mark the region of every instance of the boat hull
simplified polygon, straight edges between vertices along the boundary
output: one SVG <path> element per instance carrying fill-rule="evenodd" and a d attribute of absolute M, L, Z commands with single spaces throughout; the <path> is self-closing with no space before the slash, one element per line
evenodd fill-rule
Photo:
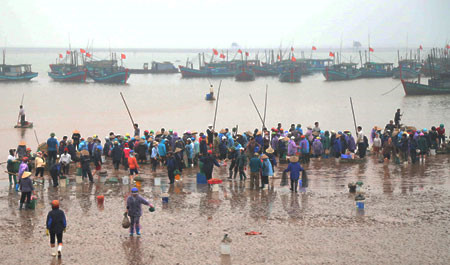
<path fill-rule="evenodd" d="M 7 82 L 14 82 L 29 81 L 33 78 L 37 77 L 38 75 L 38 73 L 30 72 L 32 73 L 25 73 L 20 75 L 14 76 L 0 74 L 0 81 Z"/>
<path fill-rule="evenodd" d="M 241 71 L 235 75 L 235 80 L 238 81 L 254 81 L 255 79 L 255 73 L 249 70 L 245 70 L 247 71 Z"/>
<path fill-rule="evenodd" d="M 15 128 L 19 128 L 24 129 L 29 128 L 33 128 L 33 122 L 27 122 L 23 125 L 20 123 L 18 123 L 18 124 L 13 127 Z"/>
<path fill-rule="evenodd" d="M 95 82 L 102 83 L 111 83 L 122 84 L 126 84 L 127 81 L 130 75 L 127 68 L 127 70 L 114 73 L 101 76 L 90 75 L 90 79 L 91 77 Z"/>
<path fill-rule="evenodd" d="M 252 69 L 256 76 L 276 76 L 280 74 L 278 70 L 275 68 L 264 67 L 258 66 L 254 66 Z"/>
<path fill-rule="evenodd" d="M 280 74 L 279 79 L 280 82 L 296 83 L 301 82 L 301 73 L 297 72 L 284 72 Z"/>
<path fill-rule="evenodd" d="M 324 76 L 327 81 L 336 81 L 351 80 L 360 78 L 362 75 L 363 74 L 359 71 L 354 72 L 352 73 L 344 72 L 340 72 L 332 70 L 327 68 L 326 70 L 322 72 Z"/>
<path fill-rule="evenodd" d="M 403 87 L 406 95 L 437 95 L 450 94 L 450 87 L 436 87 L 428 85 L 411 82 L 406 81 L 402 80 Z"/>
<path fill-rule="evenodd" d="M 361 70 L 361 77 L 364 78 L 386 78 L 394 76 L 392 71 L 375 71 Z"/>
<path fill-rule="evenodd" d="M 85 82 L 86 80 L 87 75 L 87 71 L 82 71 L 73 73 L 67 74 L 62 74 L 49 72 L 48 74 L 54 81 L 61 82 Z"/>
<path fill-rule="evenodd" d="M 179 66 L 180 72 L 183 78 L 200 77 L 208 77 L 210 76 L 209 71 L 203 70 L 194 69 L 182 66 Z"/>

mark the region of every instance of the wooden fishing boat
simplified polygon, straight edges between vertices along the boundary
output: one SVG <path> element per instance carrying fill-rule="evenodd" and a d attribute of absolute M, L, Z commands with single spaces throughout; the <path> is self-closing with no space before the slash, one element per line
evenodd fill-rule
<path fill-rule="evenodd" d="M 301 72 L 299 71 L 295 68 L 292 68 L 287 71 L 282 72 L 279 77 L 279 82 L 297 83 L 301 81 Z"/>
<path fill-rule="evenodd" d="M 235 76 L 235 80 L 238 81 L 254 81 L 255 79 L 255 73 L 251 70 L 249 68 L 243 67 L 238 71 L 237 72 Z"/>
<path fill-rule="evenodd" d="M 306 59 L 305 61 L 307 65 L 307 70 L 312 73 L 321 72 L 325 70 L 326 70 L 327 67 L 331 67 L 333 60 L 329 59 Z"/>
<path fill-rule="evenodd" d="M 280 73 L 279 69 L 275 66 L 270 64 L 264 64 L 260 66 L 256 66 L 252 67 L 252 71 L 254 72 L 256 76 L 276 76 L 280 74 Z"/>
<path fill-rule="evenodd" d="M 73 71 L 65 72 L 49 72 L 48 74 L 54 81 L 61 82 L 85 82 L 86 80 L 87 74 L 87 70 L 80 70 L 82 71 L 78 71 L 72 72 Z"/>
<path fill-rule="evenodd" d="M 13 127 L 15 128 L 24 128 L 22 129 L 29 128 L 33 128 L 33 123 L 31 122 L 25 122 L 25 123 L 23 126 L 20 122 Z"/>
<path fill-rule="evenodd" d="M 96 82 L 103 83 L 112 83 L 125 84 L 130 76 L 129 69 L 117 65 L 117 60 L 100 60 L 102 61 L 97 61 L 85 62 L 85 66 L 88 71 L 88 76 Z"/>
<path fill-rule="evenodd" d="M 361 77 L 366 78 L 379 78 L 392 77 L 393 75 L 393 63 L 384 63 L 366 62 L 362 68 L 360 68 L 360 69 L 362 73 Z"/>
<path fill-rule="evenodd" d="M 37 77 L 39 73 L 33 72 L 32 72 L 30 64 L 10 65 L 4 64 L 0 64 L 0 81 L 18 82 L 19 81 L 29 81 L 33 78 Z"/>
<path fill-rule="evenodd" d="M 428 85 L 420 84 L 420 80 L 415 82 L 406 81 L 401 79 L 404 89 L 406 95 L 435 95 L 450 94 L 450 72 L 446 73 L 442 73 L 437 76 L 439 77 L 428 79 Z"/>
<path fill-rule="evenodd" d="M 141 69 L 129 69 L 129 73 L 138 74 L 166 74 L 179 73 L 179 70 L 170 62 L 161 62 L 163 63 L 157 62 L 152 62 L 152 66 L 149 70 L 148 63 L 144 63 L 143 68 Z"/>
<path fill-rule="evenodd" d="M 179 69 L 181 74 L 183 78 L 202 77 L 209 77 L 210 75 L 208 70 L 206 69 L 196 69 L 183 66 L 179 65 Z"/>
<path fill-rule="evenodd" d="M 327 81 L 353 80 L 354 79 L 360 78 L 362 76 L 362 72 L 358 69 L 356 68 L 357 64 L 355 63 L 343 63 L 339 64 L 336 64 L 326 68 L 322 73 Z"/>
<path fill-rule="evenodd" d="M 415 60 L 402 60 L 399 62 L 399 66 L 394 68 L 393 71 L 393 78 L 398 79 L 410 79 L 417 78 L 420 74 L 421 68 L 421 64 Z"/>

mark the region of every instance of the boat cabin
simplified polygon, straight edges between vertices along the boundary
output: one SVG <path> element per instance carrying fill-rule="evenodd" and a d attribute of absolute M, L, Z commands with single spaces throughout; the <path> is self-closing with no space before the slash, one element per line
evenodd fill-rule
<path fill-rule="evenodd" d="M 27 73 L 32 73 L 31 66 L 32 65 L 28 64 L 12 65 L 0 64 L 0 73 L 1 73 L 6 76 L 18 76 Z"/>

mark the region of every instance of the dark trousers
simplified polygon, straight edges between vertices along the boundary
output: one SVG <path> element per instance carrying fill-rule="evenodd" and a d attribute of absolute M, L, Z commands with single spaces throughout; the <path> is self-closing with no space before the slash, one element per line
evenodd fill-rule
<path fill-rule="evenodd" d="M 48 151 L 48 162 L 49 168 L 56 162 L 57 156 L 57 151 Z"/>
<path fill-rule="evenodd" d="M 411 161 L 414 165 L 416 163 L 417 159 L 417 154 L 415 148 L 414 150 L 410 150 Z"/>
<path fill-rule="evenodd" d="M 239 172 L 240 180 L 245 180 L 247 178 L 244 170 L 244 167 L 239 167 Z"/>
<path fill-rule="evenodd" d="M 207 180 L 208 180 L 212 178 L 212 170 L 208 170 L 204 172 Z"/>
<path fill-rule="evenodd" d="M 55 243 L 55 236 L 57 240 L 58 245 L 63 243 L 63 232 L 59 233 L 57 233 L 50 231 L 50 244 L 54 245 Z"/>
<path fill-rule="evenodd" d="M 20 202 L 20 204 L 23 204 L 25 201 L 26 198 L 26 204 L 29 204 L 31 201 L 31 191 L 29 192 L 22 192 Z"/>
<path fill-rule="evenodd" d="M 83 179 L 89 177 L 89 181 L 92 182 L 93 182 L 93 178 L 92 173 L 90 167 L 86 167 L 88 168 L 82 168 L 82 175 Z"/>
<path fill-rule="evenodd" d="M 69 166 L 70 168 L 69 164 L 62 164 L 64 163 L 61 164 L 62 168 L 62 173 L 68 175 L 69 173 Z"/>
<path fill-rule="evenodd" d="M 291 191 L 293 191 L 297 192 L 298 182 L 300 180 L 296 179 L 298 180 L 291 179 Z"/>
<path fill-rule="evenodd" d="M 113 161 L 114 169 L 117 170 L 119 169 L 120 161 L 116 160 Z"/>
<path fill-rule="evenodd" d="M 21 117 L 20 121 L 22 126 L 24 126 L 26 122 L 25 117 L 25 115 L 21 115 Z"/>
<path fill-rule="evenodd" d="M 262 185 L 260 186 L 265 187 L 265 185 L 268 185 L 269 181 L 269 176 L 266 176 L 262 175 L 261 178 L 261 183 Z"/>
<path fill-rule="evenodd" d="M 58 185 L 58 174 L 51 174 L 53 182 L 53 187 L 57 187 Z"/>
<path fill-rule="evenodd" d="M 236 178 L 237 172 L 237 165 L 236 160 L 232 160 L 230 165 L 229 168 L 229 178 L 232 178 L 233 176 L 233 169 L 234 171 L 234 178 Z"/>
<path fill-rule="evenodd" d="M 155 158 L 151 158 L 152 170 L 153 172 L 156 171 L 157 166 L 158 164 L 158 160 Z"/>
<path fill-rule="evenodd" d="M 173 170 L 168 170 L 168 175 L 170 183 L 171 184 L 175 183 L 174 182 L 174 174 Z"/>
<path fill-rule="evenodd" d="M 130 216 L 130 233 L 134 233 L 134 231 L 135 229 L 137 234 L 138 233 L 140 232 L 140 217 L 138 216 Z"/>
<path fill-rule="evenodd" d="M 44 167 L 38 167 L 40 168 L 36 168 L 35 177 L 36 175 L 36 177 L 40 175 L 40 177 L 43 177 L 44 169 Z"/>
<path fill-rule="evenodd" d="M 366 155 L 366 147 L 365 143 L 358 143 L 358 147 L 359 155 L 360 158 L 364 158 Z"/>

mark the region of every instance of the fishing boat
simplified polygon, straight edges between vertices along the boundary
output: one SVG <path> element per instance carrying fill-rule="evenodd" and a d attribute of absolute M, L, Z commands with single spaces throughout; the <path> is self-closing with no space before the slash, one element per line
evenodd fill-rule
<path fill-rule="evenodd" d="M 26 121 L 25 124 L 22 125 L 20 122 L 13 127 L 16 128 L 20 128 L 24 129 L 29 128 L 33 128 L 33 122 L 30 122 Z"/>
<path fill-rule="evenodd" d="M 238 81 L 254 81 L 255 79 L 255 73 L 247 67 L 241 67 L 237 72 L 235 76 L 235 80 Z"/>
<path fill-rule="evenodd" d="M 87 74 L 87 70 L 83 69 L 74 69 L 73 71 L 71 70 L 67 70 L 60 72 L 49 72 L 48 74 L 54 81 L 61 82 L 85 82 L 86 80 Z"/>
<path fill-rule="evenodd" d="M 113 59 L 114 60 L 105 60 L 85 62 L 85 66 L 88 72 L 89 77 L 93 79 L 95 82 L 104 83 L 111 83 L 126 84 L 130 74 L 128 69 L 118 65 L 117 60 Z"/>
<path fill-rule="evenodd" d="M 435 95 L 450 94 L 450 72 L 449 72 L 439 74 L 437 77 L 428 80 L 428 85 L 420 83 L 420 79 L 414 82 L 401 79 L 403 86 L 406 95 Z"/>
<path fill-rule="evenodd" d="M 336 64 L 329 67 L 325 67 L 327 68 L 322 72 L 327 81 L 353 80 L 361 77 L 362 73 L 359 69 L 356 68 L 357 64 L 358 63 L 339 63 L 341 64 Z"/>
<path fill-rule="evenodd" d="M 392 77 L 393 75 L 393 63 L 383 63 L 367 62 L 360 69 L 362 73 L 361 77 L 366 78 L 379 78 Z"/>
<path fill-rule="evenodd" d="M 179 73 L 179 70 L 170 62 L 157 62 L 153 61 L 150 70 L 148 63 L 144 63 L 143 68 L 141 69 L 129 69 L 129 73 L 138 74 L 164 74 Z"/>
<path fill-rule="evenodd" d="M 326 68 L 331 66 L 333 62 L 333 60 L 329 59 L 306 59 L 305 61 L 307 65 L 307 70 L 312 73 L 315 73 L 324 71 Z"/>
<path fill-rule="evenodd" d="M 198 69 L 190 68 L 186 66 L 183 66 L 179 65 L 179 69 L 181 74 L 183 78 L 204 77 L 209 77 L 210 75 L 209 70 L 207 69 Z"/>
<path fill-rule="evenodd" d="M 402 60 L 400 61 L 399 62 L 399 66 L 394 68 L 393 71 L 393 78 L 398 79 L 408 79 L 417 78 L 420 74 L 421 68 L 421 64 L 415 60 Z"/>
<path fill-rule="evenodd" d="M 49 65 L 51 71 L 48 73 L 49 77 L 58 82 L 86 82 L 87 73 L 86 69 L 82 66 L 78 65 L 78 55 L 76 51 L 67 51 L 64 59 L 54 64 Z M 60 54 L 60 59 L 62 56 Z"/>
<path fill-rule="evenodd" d="M 9 65 L 5 64 L 0 64 L 0 81 L 8 81 L 12 82 L 23 81 L 29 81 L 33 78 L 37 77 L 39 73 L 33 72 L 32 72 L 30 64 Z"/>
<path fill-rule="evenodd" d="M 264 64 L 260 66 L 254 66 L 252 69 L 256 76 L 276 76 L 280 74 L 280 73 L 277 67 L 273 65 L 268 64 Z"/>
<path fill-rule="evenodd" d="M 301 71 L 294 67 L 292 67 L 292 68 L 286 71 L 284 71 L 280 74 L 279 79 L 280 82 L 297 83 L 301 81 Z"/>

